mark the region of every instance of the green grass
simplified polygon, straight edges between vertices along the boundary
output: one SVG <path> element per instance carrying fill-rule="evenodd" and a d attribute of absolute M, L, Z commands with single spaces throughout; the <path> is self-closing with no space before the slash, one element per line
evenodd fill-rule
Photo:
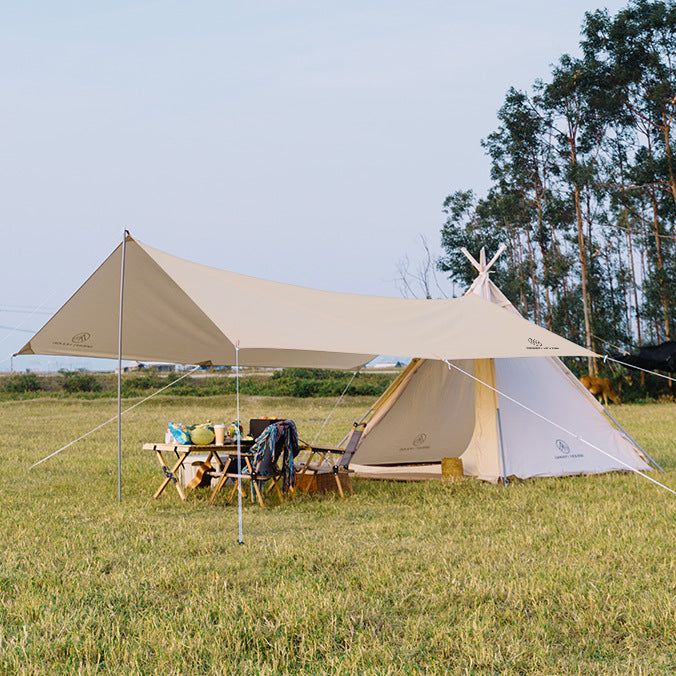
<path fill-rule="evenodd" d="M 114 401 L 38 400 L 3 402 L 0 435 L 0 533 L 0 674 L 418 674 L 666 674 L 676 672 L 675 496 L 637 476 L 624 474 L 515 482 L 506 488 L 470 480 L 413 484 L 355 481 L 355 493 L 343 502 L 332 495 L 303 497 L 266 510 L 244 504 L 244 546 L 237 545 L 237 509 L 229 505 L 207 506 L 203 494 L 182 503 L 172 488 L 156 501 L 149 499 L 162 478 L 155 459 L 140 444 L 162 438 L 167 421 L 233 420 L 233 397 L 154 399 L 124 417 L 123 503 L 117 503 L 115 424 L 110 425 L 29 472 L 28 466 L 116 413 Z M 676 488 L 676 406 L 671 404 L 613 406 L 613 413 L 667 470 L 655 478 Z M 294 417 L 302 437 L 311 442 L 334 399 L 295 400 L 245 397 L 241 419 L 264 414 Z M 340 406 L 319 440 L 335 444 L 371 401 L 359 397 Z"/>

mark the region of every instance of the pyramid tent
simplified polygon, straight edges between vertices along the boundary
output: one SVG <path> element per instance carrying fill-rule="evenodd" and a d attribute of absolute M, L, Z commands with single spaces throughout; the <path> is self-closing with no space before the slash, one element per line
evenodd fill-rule
<path fill-rule="evenodd" d="M 363 430 L 355 429 L 357 441 L 351 466 L 361 476 L 404 478 L 430 478 L 440 475 L 441 458 L 461 458 L 465 475 L 497 482 L 511 476 L 522 478 L 598 473 L 631 469 L 641 471 L 649 469 L 647 455 L 629 435 L 612 424 L 606 411 L 557 357 L 515 358 L 452 359 L 449 364 L 436 360 L 414 359 L 368 413 L 362 424 Z M 497 256 L 487 265 L 483 249 L 479 263 L 469 256 L 479 273 L 465 296 L 479 296 L 514 313 L 519 313 L 489 278 L 489 270 Z"/>

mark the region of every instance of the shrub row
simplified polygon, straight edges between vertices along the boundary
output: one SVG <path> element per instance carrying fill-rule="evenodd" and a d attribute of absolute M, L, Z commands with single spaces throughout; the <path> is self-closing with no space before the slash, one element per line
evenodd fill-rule
<path fill-rule="evenodd" d="M 240 393 L 248 395 L 306 397 L 335 397 L 341 394 L 350 383 L 346 394 L 353 396 L 379 396 L 395 378 L 394 374 L 374 373 L 358 373 L 352 380 L 352 374 L 347 372 L 317 369 L 284 369 L 269 375 L 246 375 L 240 378 Z M 0 391 L 15 396 L 38 396 L 42 393 L 70 396 L 89 397 L 110 396 L 116 394 L 116 377 L 110 374 L 95 374 L 83 372 L 63 372 L 49 376 L 41 376 L 29 372 L 0 378 Z M 176 396 L 210 396 L 236 393 L 236 379 L 230 375 L 208 375 L 199 377 L 189 376 L 167 389 L 167 393 Z M 122 394 L 126 397 L 145 396 L 180 378 L 182 374 L 172 373 L 166 376 L 151 372 L 139 375 L 130 373 L 122 377 Z"/>
<path fill-rule="evenodd" d="M 353 380 L 351 372 L 317 369 L 282 369 L 270 375 L 246 375 L 240 378 L 240 392 L 247 395 L 270 396 L 286 396 L 302 398 L 315 397 L 338 397 L 350 383 L 346 394 L 352 396 L 378 396 L 389 386 L 395 375 L 383 373 L 358 373 Z M 0 378 L 0 391 L 8 398 L 31 396 L 40 396 L 42 392 L 55 395 L 91 398 L 113 396 L 116 392 L 116 378 L 114 374 L 97 374 L 78 372 L 64 372 L 49 376 L 41 376 L 27 372 Z M 625 403 L 649 400 L 674 399 L 674 392 L 668 380 L 647 374 L 643 377 L 635 373 L 619 375 L 608 372 L 599 375 L 610 378 Z M 236 393 L 236 378 L 226 374 L 209 374 L 198 377 L 188 376 L 167 390 L 167 394 L 178 396 L 210 396 Z M 153 371 L 141 374 L 124 374 L 122 384 L 122 392 L 125 397 L 145 396 L 180 378 L 182 374 L 174 373 L 164 376 Z"/>

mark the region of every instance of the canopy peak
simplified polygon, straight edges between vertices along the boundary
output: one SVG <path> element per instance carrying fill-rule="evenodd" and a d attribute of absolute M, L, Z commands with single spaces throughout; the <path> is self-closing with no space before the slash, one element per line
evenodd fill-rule
<path fill-rule="evenodd" d="M 465 255 L 480 274 L 487 274 L 490 269 L 495 263 L 502 252 L 506 249 L 506 245 L 502 244 L 494 256 L 488 264 L 486 264 L 485 246 L 481 248 L 479 259 L 479 263 L 475 259 L 465 247 L 461 248 L 462 253 Z"/>

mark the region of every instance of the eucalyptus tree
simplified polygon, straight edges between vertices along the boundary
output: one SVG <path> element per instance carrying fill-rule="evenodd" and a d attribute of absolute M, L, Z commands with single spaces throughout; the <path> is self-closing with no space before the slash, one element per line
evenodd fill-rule
<path fill-rule="evenodd" d="M 550 127 L 544 114 L 536 109 L 531 99 L 524 93 L 511 87 L 506 96 L 505 101 L 498 113 L 500 127 L 481 142 L 492 160 L 491 177 L 504 195 L 511 194 L 520 200 L 515 211 L 521 215 L 520 221 L 529 256 L 533 288 L 535 321 L 540 323 L 541 315 L 539 307 L 539 285 L 543 285 L 545 306 L 544 320 L 547 328 L 552 329 L 552 298 L 550 292 L 556 283 L 551 273 L 550 259 L 556 252 L 557 234 L 552 222 L 547 220 L 548 206 L 552 198 L 550 183 L 552 174 L 558 173 L 558 167 L 553 158 Z M 541 281 L 537 275 L 537 256 L 532 252 L 533 240 L 538 248 L 542 271 Z"/>
<path fill-rule="evenodd" d="M 676 205 L 676 161 L 673 148 L 676 107 L 676 3 L 672 0 L 662 1 L 634 0 L 612 18 L 606 9 L 586 14 L 582 45 L 586 60 L 603 69 L 605 88 L 626 114 L 630 124 L 643 140 L 635 158 L 637 180 L 650 204 L 653 236 L 651 258 L 655 258 L 647 282 L 648 297 L 661 307 L 664 338 L 670 340 L 674 301 L 670 263 L 674 256 L 673 238 L 674 234 L 673 218 L 669 228 L 659 216 L 665 211 L 664 200 L 667 194 L 672 205 Z"/>
<path fill-rule="evenodd" d="M 482 222 L 476 211 L 477 198 L 473 190 L 459 190 L 446 197 L 443 203 L 442 211 L 446 216 L 441 232 L 441 245 L 443 252 L 438 261 L 438 268 L 446 274 L 453 281 L 465 286 L 470 286 L 476 275 L 475 271 L 468 259 L 460 252 L 463 247 L 474 253 L 478 252 L 482 246 L 486 246 L 490 249 L 496 249 L 499 245 L 499 236 Z"/>
<path fill-rule="evenodd" d="M 617 260 L 617 272 L 618 282 L 626 294 L 625 300 L 627 337 L 626 344 L 642 346 L 643 342 L 640 293 L 641 277 L 634 252 L 637 242 L 640 247 L 644 239 L 645 224 L 642 218 L 640 204 L 641 196 L 633 178 L 629 155 L 635 151 L 636 136 L 632 127 L 620 126 L 608 144 L 604 173 L 609 196 L 609 217 L 616 229 L 617 250 L 625 250 L 626 259 L 620 254 Z M 631 339 L 635 334 L 636 340 Z"/>
<path fill-rule="evenodd" d="M 580 269 L 580 286 L 585 332 L 585 345 L 593 351 L 593 324 L 589 288 L 589 260 L 594 250 L 592 238 L 593 228 L 594 196 L 590 191 L 595 179 L 596 166 L 609 123 L 604 93 L 600 87 L 597 70 L 586 61 L 563 55 L 553 70 L 551 80 L 547 83 L 540 81 L 536 83 L 534 101 L 543 111 L 543 119 L 552 132 L 558 151 L 562 177 L 567 185 L 575 215 L 577 252 Z M 590 358 L 589 371 L 596 372 L 596 366 Z"/>
<path fill-rule="evenodd" d="M 593 349 L 598 339 L 625 345 L 672 338 L 676 314 L 676 161 L 674 157 L 674 126 L 676 122 L 676 0 L 633 0 L 613 17 L 605 9 L 585 15 L 581 59 L 564 54 L 555 64 L 548 79 L 536 82 L 530 94 L 510 88 L 499 112 L 497 129 L 481 142 L 491 160 L 492 187 L 485 198 L 478 199 L 472 191 L 458 191 L 445 198 L 442 243 L 444 254 L 437 265 L 457 282 L 470 284 L 475 272 L 458 252 L 463 245 L 475 253 L 482 245 L 494 251 L 501 242 L 509 245 L 508 256 L 501 258 L 495 273 L 501 287 L 526 316 Z M 589 361 L 590 373 L 596 370 L 595 362 Z"/>

